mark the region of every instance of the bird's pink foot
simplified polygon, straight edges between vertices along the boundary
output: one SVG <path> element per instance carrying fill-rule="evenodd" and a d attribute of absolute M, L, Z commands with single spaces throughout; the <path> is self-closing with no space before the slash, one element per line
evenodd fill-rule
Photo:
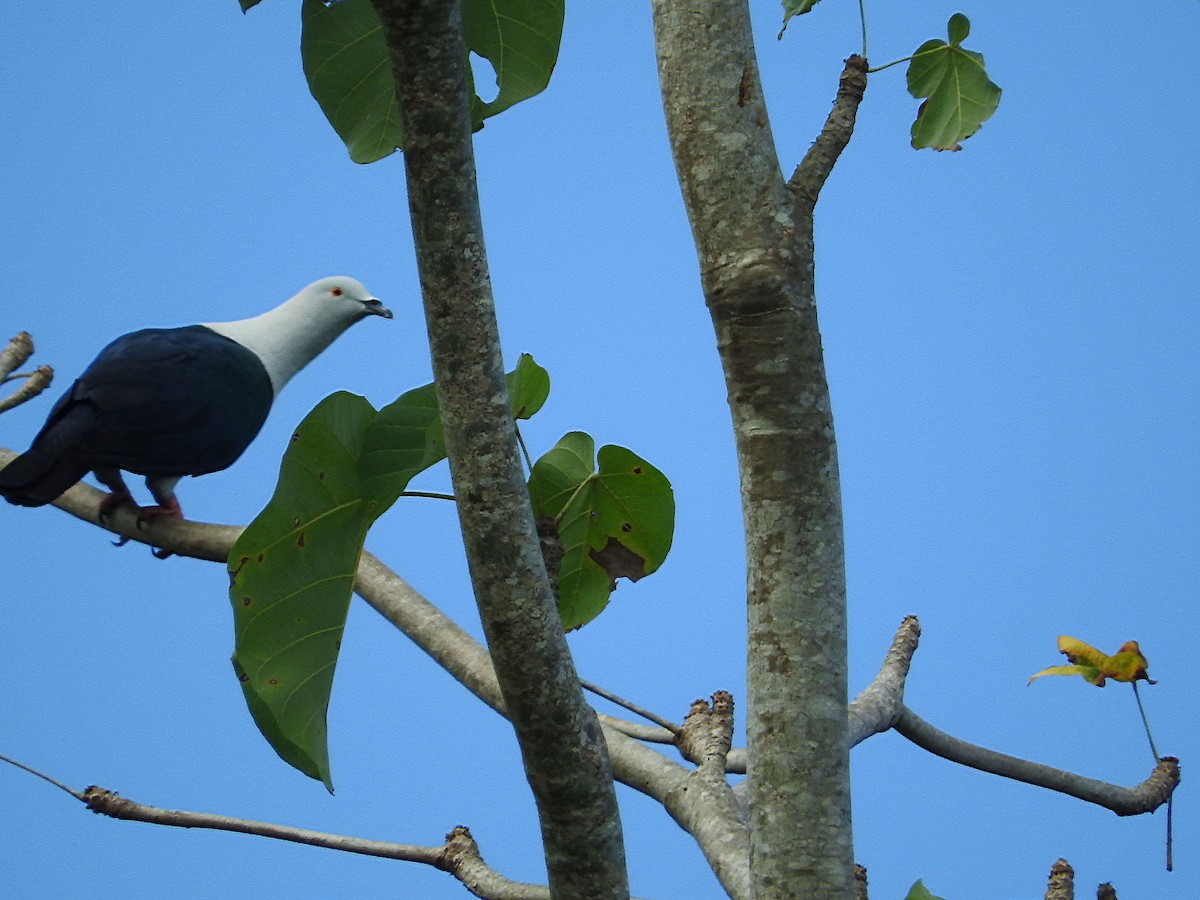
<path fill-rule="evenodd" d="M 130 493 L 126 490 L 114 490 L 101 499 L 98 509 L 98 518 L 100 523 L 103 524 L 116 508 L 126 503 L 132 503 L 133 499 Z"/>
<path fill-rule="evenodd" d="M 173 495 L 166 504 L 138 508 L 137 517 L 139 528 L 145 523 L 163 517 L 183 519 L 184 517 L 178 500 Z"/>

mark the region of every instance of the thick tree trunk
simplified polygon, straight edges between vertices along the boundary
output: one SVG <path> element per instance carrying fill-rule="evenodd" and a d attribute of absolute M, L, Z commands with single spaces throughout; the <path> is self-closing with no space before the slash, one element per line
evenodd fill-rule
<path fill-rule="evenodd" d="M 373 0 L 384 26 L 400 100 L 409 201 L 445 441 L 474 589 L 499 684 L 521 748 L 526 774 L 537 801 L 551 889 L 555 897 L 617 898 L 628 896 L 622 836 L 610 763 L 597 717 L 583 698 L 541 555 L 515 440 L 488 275 L 477 195 L 459 8 L 456 0 Z"/>
<path fill-rule="evenodd" d="M 751 869 L 755 897 L 853 897 L 853 879 L 846 704 L 846 617 L 842 518 L 836 446 L 814 295 L 812 203 L 781 176 L 760 84 L 746 0 L 654 0 L 655 31 L 665 111 L 678 174 L 698 251 L 703 290 L 715 326 L 736 434 L 747 548 L 748 656 L 748 727 Z"/>

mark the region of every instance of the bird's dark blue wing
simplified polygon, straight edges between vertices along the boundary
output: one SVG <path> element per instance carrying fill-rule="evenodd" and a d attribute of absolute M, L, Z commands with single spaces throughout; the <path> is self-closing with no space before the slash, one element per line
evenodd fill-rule
<path fill-rule="evenodd" d="M 93 468 L 106 466 L 145 475 L 201 475 L 231 466 L 258 433 L 274 399 L 268 375 L 257 356 L 243 346 L 200 325 L 174 329 L 148 329 L 125 335 L 107 346 L 55 406 L 30 451 L 44 449 Z"/>

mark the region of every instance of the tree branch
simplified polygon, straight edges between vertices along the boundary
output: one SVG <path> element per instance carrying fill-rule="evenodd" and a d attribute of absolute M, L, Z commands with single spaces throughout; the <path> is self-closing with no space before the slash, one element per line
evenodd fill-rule
<path fill-rule="evenodd" d="M 7 411 L 35 397 L 47 388 L 53 380 L 53 369 L 46 365 L 39 366 L 31 372 L 11 374 L 33 354 L 34 348 L 31 336 L 26 332 L 18 332 L 0 351 L 0 384 L 19 378 L 25 379 L 24 383 L 8 396 L 0 400 L 0 413 Z"/>
<path fill-rule="evenodd" d="M 704 789 L 693 789 L 693 772 L 606 724 L 603 732 L 617 780 L 659 802 L 678 825 L 694 837 L 724 889 L 733 897 L 748 897 L 749 871 L 745 827 L 735 813 L 731 814 L 720 795 Z M 449 674 L 496 711 L 507 715 L 488 651 L 436 607 L 371 554 L 364 551 L 357 571 L 355 589 L 363 599 L 436 661 Z M 186 520 L 156 521 L 139 530 L 134 513 L 119 509 L 105 522 L 112 532 L 179 555 L 224 563 L 241 528 Z M 96 524 L 99 503 L 105 494 L 81 482 L 55 501 L 54 505 L 89 523 Z M 17 455 L 0 447 L 0 468 Z M 620 727 L 635 730 L 644 727 L 622 722 Z"/>
<path fill-rule="evenodd" d="M 0 382 L 4 381 L 14 371 L 32 356 L 34 347 L 31 335 L 27 332 L 22 331 L 13 336 L 0 351 Z"/>
<path fill-rule="evenodd" d="M 867 84 L 867 61 L 861 56 L 853 55 L 846 59 L 834 105 L 818 137 L 794 172 L 789 182 L 797 197 L 810 211 L 815 207 L 820 191 L 853 133 L 857 110 L 863 98 Z"/>
<path fill-rule="evenodd" d="M 476 185 L 467 73 L 459 4 L 454 0 L 374 0 L 392 63 L 403 135 L 409 205 L 445 444 L 473 587 L 495 669 L 537 805 L 551 888 L 557 897 L 628 897 L 623 840 L 610 763 L 596 713 L 585 701 L 559 620 L 554 592 L 543 562 L 523 474 L 510 409 L 485 252 Z"/>
<path fill-rule="evenodd" d="M 908 671 L 920 638 L 920 626 L 916 616 L 908 616 L 903 620 L 876 678 L 848 706 L 850 741 L 852 747 L 874 734 L 885 732 L 893 727 L 904 709 L 904 692 Z"/>
<path fill-rule="evenodd" d="M 447 872 L 456 878 L 475 896 L 492 900 L 545 900 L 551 896 L 547 887 L 512 881 L 500 875 L 484 863 L 476 843 L 467 828 L 459 826 L 446 835 L 445 844 L 435 847 L 394 843 L 320 832 L 272 823 L 242 819 L 221 815 L 167 809 L 140 804 L 97 786 L 89 786 L 80 797 L 91 811 L 112 818 L 174 827 L 211 829 L 253 835 L 368 856 L 426 864 Z"/>
<path fill-rule="evenodd" d="M 902 735 L 914 743 L 934 754 L 969 767 L 1069 795 L 1106 808 L 1122 816 L 1151 812 L 1168 800 L 1180 779 L 1179 761 L 1171 757 L 1161 758 L 1146 781 L 1132 788 L 1118 786 L 976 746 L 938 730 L 905 707 L 894 727 Z"/>

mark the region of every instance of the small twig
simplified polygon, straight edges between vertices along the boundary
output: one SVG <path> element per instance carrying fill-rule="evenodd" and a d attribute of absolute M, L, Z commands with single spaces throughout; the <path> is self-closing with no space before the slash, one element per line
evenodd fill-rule
<path fill-rule="evenodd" d="M 607 690 L 580 678 L 580 683 L 583 688 L 633 713 L 670 731 L 672 735 L 676 735 L 682 730 L 680 726 Z"/>
<path fill-rule="evenodd" d="M 4 412 L 32 399 L 46 389 L 52 382 L 54 374 L 52 367 L 43 365 L 38 367 L 33 372 L 10 376 L 12 379 L 19 378 L 25 378 L 25 382 L 6 398 L 0 399 L 0 412 Z"/>
<path fill-rule="evenodd" d="M 0 760 L 29 773 L 64 791 L 82 802 L 86 802 L 83 794 L 58 781 L 50 776 L 23 763 L 10 757 L 0 754 Z"/>
<path fill-rule="evenodd" d="M 500 875 L 485 864 L 476 843 L 467 828 L 459 825 L 446 835 L 445 844 L 436 847 L 401 844 L 319 832 L 271 823 L 241 819 L 220 815 L 166 809 L 140 804 L 100 787 L 90 785 L 84 792 L 78 792 L 53 778 L 8 756 L 0 755 L 0 760 L 23 770 L 62 790 L 83 803 L 93 812 L 116 819 L 185 828 L 202 828 L 254 835 L 369 856 L 427 864 L 453 875 L 476 896 L 493 900 L 549 900 L 548 887 L 512 881 Z"/>

